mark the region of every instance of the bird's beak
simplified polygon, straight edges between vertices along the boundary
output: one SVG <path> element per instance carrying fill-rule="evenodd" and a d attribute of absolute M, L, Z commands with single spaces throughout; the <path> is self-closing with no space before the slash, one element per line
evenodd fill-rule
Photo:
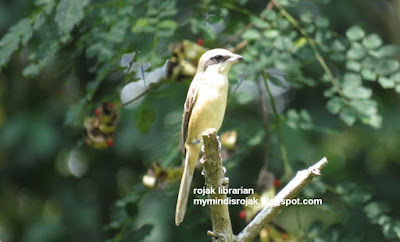
<path fill-rule="evenodd" d="M 231 62 L 236 63 L 243 60 L 244 58 L 240 55 L 235 54 L 227 60 L 229 61 L 227 62 Z"/>

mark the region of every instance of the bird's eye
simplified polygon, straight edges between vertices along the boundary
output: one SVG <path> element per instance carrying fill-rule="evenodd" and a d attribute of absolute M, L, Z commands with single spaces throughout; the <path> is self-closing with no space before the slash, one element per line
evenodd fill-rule
<path fill-rule="evenodd" d="M 215 60 L 220 61 L 223 59 L 223 56 L 219 55 L 216 55 L 214 58 Z"/>

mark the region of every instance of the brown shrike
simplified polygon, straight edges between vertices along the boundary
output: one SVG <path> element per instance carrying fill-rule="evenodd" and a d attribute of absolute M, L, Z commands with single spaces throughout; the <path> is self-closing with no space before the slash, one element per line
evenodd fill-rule
<path fill-rule="evenodd" d="M 201 148 L 202 135 L 207 129 L 214 128 L 218 132 L 222 124 L 226 107 L 229 83 L 228 78 L 228 72 L 232 65 L 237 62 L 243 60 L 243 57 L 224 49 L 213 49 L 204 53 L 200 58 L 196 74 L 190 86 L 184 106 L 183 116 L 181 130 L 183 142 L 185 149 L 185 157 L 184 170 L 180 186 L 176 209 L 175 222 L 177 226 L 183 221 L 186 210 L 194 169 L 199 157 Z"/>

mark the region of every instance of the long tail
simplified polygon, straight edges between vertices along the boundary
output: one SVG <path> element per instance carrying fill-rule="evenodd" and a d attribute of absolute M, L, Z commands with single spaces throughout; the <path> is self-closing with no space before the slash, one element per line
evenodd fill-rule
<path fill-rule="evenodd" d="M 191 147 L 193 148 L 186 149 L 186 153 L 184 170 L 181 181 L 179 193 L 177 201 L 175 219 L 176 226 L 180 226 L 178 225 L 183 221 L 186 210 L 188 199 L 190 192 L 191 184 L 193 176 L 194 169 L 199 156 L 200 150 L 196 147 Z"/>

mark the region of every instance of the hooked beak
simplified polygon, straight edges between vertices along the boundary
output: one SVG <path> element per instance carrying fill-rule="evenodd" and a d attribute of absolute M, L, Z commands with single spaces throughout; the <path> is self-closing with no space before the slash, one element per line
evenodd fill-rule
<path fill-rule="evenodd" d="M 227 60 L 229 61 L 227 62 L 231 62 L 236 63 L 243 60 L 244 58 L 240 55 L 235 54 Z"/>

